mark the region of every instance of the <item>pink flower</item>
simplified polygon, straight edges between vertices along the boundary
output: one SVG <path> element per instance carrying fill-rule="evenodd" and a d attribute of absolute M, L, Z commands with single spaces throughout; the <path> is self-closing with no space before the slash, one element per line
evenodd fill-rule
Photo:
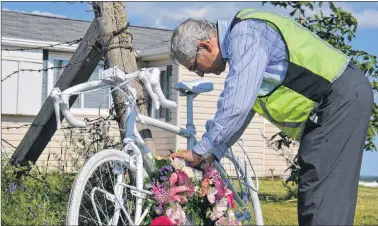
<path fill-rule="evenodd" d="M 239 223 L 236 219 L 233 219 L 227 218 L 223 216 L 219 218 L 215 223 L 215 225 L 219 226 L 222 225 L 226 226 L 237 225 L 242 225 L 240 221 Z"/>
<path fill-rule="evenodd" d="M 159 204 L 164 204 L 166 201 L 168 196 L 168 192 L 162 184 L 158 183 L 157 183 L 153 185 L 152 186 L 152 192 L 154 195 L 155 200 L 157 200 Z"/>
<path fill-rule="evenodd" d="M 170 177 L 169 179 L 170 187 L 173 187 L 177 181 L 177 174 L 174 172 L 173 172 Z"/>
<path fill-rule="evenodd" d="M 151 223 L 150 226 L 173 226 L 173 223 L 172 222 L 168 217 L 164 216 L 159 216 L 161 217 L 154 218 Z"/>
<path fill-rule="evenodd" d="M 209 188 L 209 183 L 210 183 L 208 178 L 206 178 L 202 181 L 200 191 L 200 197 L 201 197 L 205 196 L 208 192 Z"/>
<path fill-rule="evenodd" d="M 195 191 L 195 186 L 194 185 L 190 183 L 187 187 L 188 187 L 187 195 L 190 197 L 194 195 Z"/>
<path fill-rule="evenodd" d="M 227 189 L 225 194 L 227 198 L 227 201 L 230 207 L 233 208 L 234 208 L 235 204 L 234 206 L 233 194 L 231 190 Z"/>
<path fill-rule="evenodd" d="M 186 216 L 185 213 L 182 208 L 178 203 L 175 203 L 171 205 L 170 208 L 167 209 L 166 214 L 169 219 L 173 222 L 178 225 L 182 225 L 185 224 L 186 220 Z"/>
<path fill-rule="evenodd" d="M 186 192 L 190 190 L 188 187 L 184 186 L 178 186 L 176 187 L 172 187 L 169 189 L 168 200 L 170 202 L 186 202 L 188 201 L 184 195 L 185 194 L 178 194 L 181 193 Z"/>
<path fill-rule="evenodd" d="M 211 163 L 206 162 L 204 166 L 204 177 L 211 178 L 215 177 L 219 175 L 219 171 L 218 173 L 214 167 L 213 167 Z"/>
<path fill-rule="evenodd" d="M 224 183 L 222 179 L 220 178 L 215 178 L 214 180 L 214 184 L 215 188 L 217 191 L 216 196 L 217 200 L 218 200 L 225 196 L 225 193 L 227 188 L 226 188 Z"/>
<path fill-rule="evenodd" d="M 188 182 L 190 182 L 188 175 L 183 171 L 181 170 L 176 170 L 177 177 L 177 181 L 178 185 L 184 185 Z"/>
<path fill-rule="evenodd" d="M 219 218 L 215 223 L 215 225 L 228 225 L 228 219 L 225 217 L 223 216 Z"/>

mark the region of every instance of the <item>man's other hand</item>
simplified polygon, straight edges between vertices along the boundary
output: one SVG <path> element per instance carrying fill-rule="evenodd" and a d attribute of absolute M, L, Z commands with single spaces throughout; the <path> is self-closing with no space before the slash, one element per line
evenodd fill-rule
<path fill-rule="evenodd" d="M 169 158 L 178 157 L 183 159 L 189 163 L 191 167 L 194 167 L 199 164 L 204 160 L 204 158 L 191 150 L 181 150 L 181 151 L 174 153 L 166 157 Z M 214 158 L 212 154 L 211 157 L 207 158 L 206 160 L 210 162 L 213 162 Z"/>
<path fill-rule="evenodd" d="M 202 162 L 203 158 L 202 157 L 191 150 L 181 150 L 181 151 L 174 153 L 166 157 L 169 158 L 178 157 L 183 159 L 189 163 L 191 167 L 193 167 L 197 165 Z"/>

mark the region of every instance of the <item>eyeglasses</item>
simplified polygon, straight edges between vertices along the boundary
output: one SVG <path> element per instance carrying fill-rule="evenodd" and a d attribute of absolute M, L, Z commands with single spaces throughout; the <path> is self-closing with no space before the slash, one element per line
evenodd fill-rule
<path fill-rule="evenodd" d="M 197 46 L 196 56 L 195 57 L 194 64 L 190 67 L 189 71 L 194 72 L 198 71 L 197 70 L 197 61 L 199 53 L 200 48 L 198 47 Z"/>
<path fill-rule="evenodd" d="M 204 72 L 202 72 L 198 70 L 197 69 L 197 62 L 199 54 L 200 47 L 197 47 L 197 49 L 195 59 L 193 64 L 189 69 L 189 71 L 194 72 L 200 76 L 201 77 L 205 76 L 204 75 Z"/>

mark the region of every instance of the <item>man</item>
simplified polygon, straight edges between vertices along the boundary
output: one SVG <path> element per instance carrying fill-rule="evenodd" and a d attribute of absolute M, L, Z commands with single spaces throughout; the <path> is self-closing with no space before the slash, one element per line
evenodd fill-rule
<path fill-rule="evenodd" d="M 246 9 L 239 12 L 232 20 L 218 21 L 216 25 L 204 20 L 188 19 L 174 30 L 170 43 L 171 58 L 202 77 L 208 73 L 221 74 L 229 63 L 229 72 L 225 81 L 224 89 L 219 98 L 215 118 L 206 123 L 206 132 L 194 149 L 172 154 L 170 157 L 182 157 L 193 166 L 198 164 L 204 159 L 213 156 L 219 161 L 227 150 L 242 134 L 256 111 L 291 137 L 300 140 L 299 156 L 300 174 L 298 193 L 298 220 L 300 225 L 353 225 L 363 149 L 373 105 L 373 93 L 369 82 L 360 69 L 350 62 L 346 56 L 291 19 L 279 15 L 251 9 Z"/>

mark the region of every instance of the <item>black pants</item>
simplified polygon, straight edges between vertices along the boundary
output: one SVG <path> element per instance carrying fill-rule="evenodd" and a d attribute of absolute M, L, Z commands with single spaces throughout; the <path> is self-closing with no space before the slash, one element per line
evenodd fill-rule
<path fill-rule="evenodd" d="M 300 174 L 298 192 L 298 217 L 299 225 L 352 225 L 354 219 L 363 150 L 373 106 L 373 92 L 368 80 L 356 65 L 349 64 L 342 75 L 333 83 L 316 110 L 318 118 L 316 123 L 309 119 L 300 142 L 299 154 Z"/>

